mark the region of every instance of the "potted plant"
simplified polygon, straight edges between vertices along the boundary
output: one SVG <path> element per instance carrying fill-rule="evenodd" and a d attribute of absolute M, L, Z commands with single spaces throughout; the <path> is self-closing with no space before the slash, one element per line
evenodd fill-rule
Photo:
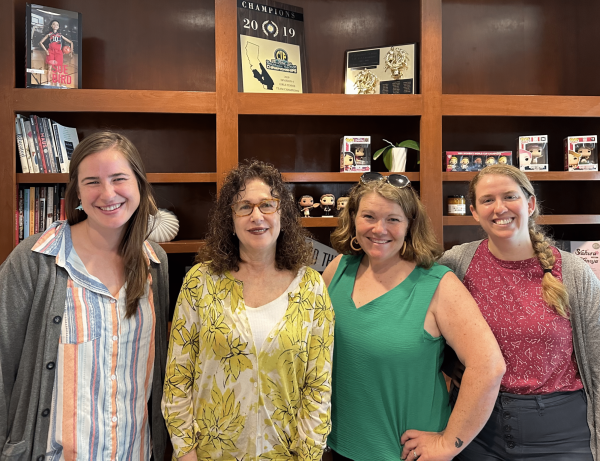
<path fill-rule="evenodd" d="M 388 140 L 382 139 L 390 145 L 376 151 L 373 156 L 373 161 L 382 155 L 383 155 L 383 163 L 390 172 L 404 172 L 406 167 L 407 148 L 410 148 L 420 152 L 419 144 L 415 141 L 411 140 L 406 140 L 395 145 Z"/>

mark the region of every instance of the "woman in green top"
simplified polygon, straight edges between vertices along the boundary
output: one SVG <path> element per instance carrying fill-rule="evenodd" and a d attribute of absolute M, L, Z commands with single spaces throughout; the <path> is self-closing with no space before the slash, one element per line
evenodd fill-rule
<path fill-rule="evenodd" d="M 348 203 L 340 217 L 338 229 L 332 234 L 333 247 L 341 254 L 327 268 L 322 277 L 328 286 L 336 317 L 332 399 L 332 431 L 327 442 L 334 451 L 334 460 L 373 461 L 395 461 L 399 459 L 450 460 L 475 437 L 491 413 L 505 367 L 501 353 L 494 337 L 471 296 L 452 272 L 434 262 L 441 252 L 423 207 L 406 176 L 393 174 L 386 178 L 378 173 L 366 173 L 351 191 Z M 465 366 L 463 386 L 469 386 L 469 392 L 462 392 L 451 415 L 445 381 L 440 369 L 445 341 L 454 349 Z"/>

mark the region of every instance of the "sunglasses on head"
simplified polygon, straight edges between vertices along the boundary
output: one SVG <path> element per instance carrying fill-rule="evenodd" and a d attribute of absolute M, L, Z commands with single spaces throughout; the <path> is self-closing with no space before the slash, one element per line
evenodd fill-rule
<path fill-rule="evenodd" d="M 395 187 L 400 189 L 408 187 L 411 183 L 409 179 L 405 176 L 400 174 L 392 174 L 385 176 L 380 173 L 376 172 L 368 172 L 363 174 L 360 178 L 360 183 L 365 184 L 376 181 L 381 181 L 386 182 L 391 185 Z"/>

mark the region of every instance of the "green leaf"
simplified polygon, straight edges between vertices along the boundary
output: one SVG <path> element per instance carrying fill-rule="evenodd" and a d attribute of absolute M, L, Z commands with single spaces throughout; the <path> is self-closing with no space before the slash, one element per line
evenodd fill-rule
<path fill-rule="evenodd" d="M 387 146 L 383 148 L 376 151 L 373 156 L 373 160 L 376 160 L 379 156 L 383 154 L 385 155 L 386 151 L 390 150 L 393 147 L 389 146 Z"/>
<path fill-rule="evenodd" d="M 410 148 L 415 150 L 420 151 L 419 144 L 416 142 L 412 140 L 407 140 L 398 144 L 397 147 L 401 147 Z"/>
<path fill-rule="evenodd" d="M 385 167 L 389 170 L 387 171 L 391 171 L 392 161 L 392 152 L 390 147 L 389 150 L 389 151 L 384 154 L 383 160 Z"/>

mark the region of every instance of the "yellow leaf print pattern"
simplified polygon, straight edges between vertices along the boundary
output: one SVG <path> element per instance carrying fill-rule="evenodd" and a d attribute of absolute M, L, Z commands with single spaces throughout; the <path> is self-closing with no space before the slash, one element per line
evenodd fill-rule
<path fill-rule="evenodd" d="M 219 275 L 211 273 L 206 265 L 198 264 L 187 274 L 177 300 L 169 345 L 162 409 L 174 449 L 174 457 L 179 458 L 194 449 L 200 461 L 267 460 L 320 461 L 330 427 L 331 359 L 333 347 L 334 315 L 328 295 L 320 274 L 309 268 L 303 268 L 289 289 L 285 313 L 260 350 L 256 350 L 246 311 L 243 295 L 243 284 L 230 273 Z"/>
<path fill-rule="evenodd" d="M 244 426 L 245 417 L 240 414 L 240 403 L 236 403 L 234 392 L 230 389 L 223 395 L 220 390 L 215 379 L 213 379 L 213 386 L 211 392 L 211 401 L 207 402 L 201 399 L 201 416 L 196 420 L 197 428 L 197 440 L 198 444 L 197 451 L 200 455 L 212 459 L 221 459 L 223 455 L 236 449 L 236 442 Z"/>

